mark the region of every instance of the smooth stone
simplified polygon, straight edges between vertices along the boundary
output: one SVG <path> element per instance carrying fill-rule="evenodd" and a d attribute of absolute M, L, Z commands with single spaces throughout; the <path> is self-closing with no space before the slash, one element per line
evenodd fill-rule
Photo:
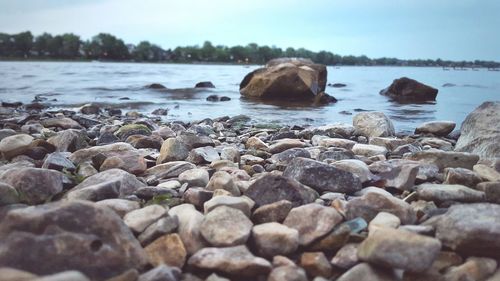
<path fill-rule="evenodd" d="M 246 141 L 245 146 L 248 149 L 262 150 L 267 151 L 269 148 L 269 146 L 259 138 L 255 137 L 251 137 Z"/>
<path fill-rule="evenodd" d="M 468 115 L 463 122 L 461 128 L 461 133 L 455 147 L 455 151 L 468 152 L 480 155 L 481 157 L 490 158 L 500 157 L 500 144 L 498 140 L 500 137 L 500 102 L 496 101 L 489 101 L 483 103 Z"/>
<path fill-rule="evenodd" d="M 284 265 L 286 266 L 282 266 L 274 267 L 268 277 L 267 281 L 308 281 L 305 271 L 301 268 L 297 266 L 293 265 Z"/>
<path fill-rule="evenodd" d="M 301 255 L 300 262 L 301 267 L 304 268 L 308 275 L 314 277 L 321 276 L 319 277 L 329 278 L 332 274 L 332 267 L 330 263 L 327 259 L 323 252 L 306 252 Z"/>
<path fill-rule="evenodd" d="M 207 170 L 206 169 L 202 169 L 196 168 L 198 169 L 193 169 L 185 171 L 180 174 L 178 178 L 179 182 L 183 184 L 186 183 L 188 184 L 188 187 L 196 186 L 197 187 L 204 187 L 208 184 L 209 180 L 209 174 Z"/>
<path fill-rule="evenodd" d="M 181 132 L 177 138 L 180 141 L 185 144 L 188 148 L 190 150 L 194 148 L 209 146 L 215 146 L 214 141 L 209 136 L 205 135 L 199 135 L 189 132 Z"/>
<path fill-rule="evenodd" d="M 477 164 L 473 166 L 473 171 L 479 175 L 483 180 L 488 181 L 494 182 L 496 181 L 500 181 L 500 172 L 499 172 L 493 168 L 483 164 Z"/>
<path fill-rule="evenodd" d="M 0 181 L 10 185 L 15 188 L 19 196 L 20 201 L 29 204 L 40 204 L 44 203 L 56 195 L 62 192 L 65 179 L 65 175 L 58 171 L 35 168 L 19 168 L 15 169 L 11 169 L 4 172 L 0 175 Z"/>
<path fill-rule="evenodd" d="M 182 204 L 169 209 L 168 215 L 173 217 L 177 217 L 179 222 L 178 231 L 177 231 L 181 238 L 189 256 L 193 254 L 202 248 L 207 247 L 207 243 L 202 236 L 200 232 L 201 224 L 204 219 L 204 215 L 197 211 L 193 205 L 189 204 Z"/>
<path fill-rule="evenodd" d="M 220 206 L 207 213 L 200 226 L 200 231 L 203 237 L 212 245 L 218 247 L 225 247 L 245 244 L 250 235 L 253 224 L 242 211 L 226 206 Z"/>
<path fill-rule="evenodd" d="M 139 202 L 123 199 L 113 198 L 115 199 L 109 199 L 103 200 L 96 202 L 96 206 L 100 206 L 109 208 L 121 217 L 123 217 L 128 213 L 134 210 L 136 210 L 140 208 L 140 204 Z"/>
<path fill-rule="evenodd" d="M 388 151 L 392 151 L 401 146 L 407 144 L 407 141 L 402 139 L 391 137 L 372 137 L 374 138 L 370 138 L 369 143 L 371 145 L 375 145 L 385 147 Z"/>
<path fill-rule="evenodd" d="M 356 133 L 364 136 L 369 138 L 376 137 L 386 137 L 395 135 L 394 127 L 391 121 L 384 113 L 380 112 L 362 112 L 357 114 L 353 118 L 353 124 Z"/>
<path fill-rule="evenodd" d="M 474 256 L 500 258 L 500 240 L 497 239 L 500 237 L 500 205 L 488 203 L 471 203 L 473 204 L 454 205 L 449 208 L 445 214 L 433 217 L 423 224 L 434 226 L 436 230 L 436 238 L 442 242 L 443 246 L 447 247 L 460 254 L 469 256 L 476 255 Z"/>
<path fill-rule="evenodd" d="M 2 281 L 30 281 L 34 280 L 38 276 L 31 273 L 13 268 L 7 267 L 0 267 L 0 276 L 3 278 Z"/>
<path fill-rule="evenodd" d="M 339 268 L 344 269 L 349 269 L 359 263 L 359 260 L 357 254 L 359 244 L 355 243 L 350 243 L 346 244 L 336 252 L 335 256 L 331 259 L 331 264 Z"/>
<path fill-rule="evenodd" d="M 9 160 L 18 155 L 22 154 L 27 150 L 34 139 L 32 136 L 25 134 L 20 134 L 16 135 L 10 136 L 3 138 L 0 142 L 0 151 L 2 155 L 5 159 Z"/>
<path fill-rule="evenodd" d="M 398 159 L 390 159 L 392 160 L 380 161 L 374 163 L 369 166 L 370 171 L 380 177 L 384 182 L 384 186 L 387 187 L 394 188 L 402 190 L 412 190 L 420 169 L 420 165 L 416 162 Z"/>
<path fill-rule="evenodd" d="M 260 256 L 269 257 L 273 257 L 277 255 L 287 255 L 296 251 L 299 245 L 299 234 L 297 230 L 275 222 L 271 222 L 254 226 L 252 229 L 252 241 L 255 245 L 257 251 Z"/>
<path fill-rule="evenodd" d="M 83 131 L 71 129 L 67 130 L 61 131 L 54 136 L 49 138 L 47 141 L 58 149 L 58 151 L 65 152 L 74 152 L 78 150 L 86 148 L 89 144 L 87 142 L 88 138 L 87 134 Z"/>
<path fill-rule="evenodd" d="M 68 270 L 77 270 L 84 274 L 92 280 L 103 280 L 117 275 L 131 268 L 141 268 L 147 265 L 147 256 L 132 233 L 119 217 L 107 208 L 98 207 L 93 203 L 82 201 L 61 201 L 42 205 L 12 210 L 4 217 L 0 226 L 0 264 L 13 267 L 40 275 L 45 275 Z M 47 253 L 53 253 L 56 248 L 58 255 L 51 255 L 47 259 Z"/>
<path fill-rule="evenodd" d="M 314 136 L 312 140 L 313 144 L 313 145 L 325 147 L 338 147 L 346 149 L 352 149 L 356 143 L 355 141 L 339 138 L 320 137 L 316 144 L 314 141 Z"/>
<path fill-rule="evenodd" d="M 144 248 L 148 256 L 150 263 L 154 266 L 158 266 L 162 264 L 167 264 L 165 265 L 181 268 L 183 267 L 186 260 L 187 254 L 186 250 L 180 237 L 176 232 L 172 234 L 168 234 L 160 237 L 155 240 L 146 247 Z"/>
<path fill-rule="evenodd" d="M 183 172 L 188 170 L 198 168 L 194 164 L 184 161 L 174 161 L 170 162 L 157 165 L 148 169 L 144 172 L 144 176 L 146 177 L 148 181 L 154 181 L 163 179 L 176 178 Z"/>
<path fill-rule="evenodd" d="M 19 195 L 16 189 L 12 186 L 6 183 L 2 182 L 0 182 L 0 206 L 8 205 L 13 204 L 19 203 L 20 201 Z"/>
<path fill-rule="evenodd" d="M 262 258 L 254 256 L 245 246 L 241 245 L 241 246 L 218 248 L 206 248 L 202 249 L 189 258 L 188 263 L 191 266 L 197 269 L 204 270 L 218 271 L 233 276 L 238 276 L 249 277 L 261 275 L 267 275 L 271 270 L 271 264 L 266 260 Z"/>
<path fill-rule="evenodd" d="M 42 168 L 47 169 L 49 169 L 61 171 L 65 170 L 68 171 L 75 171 L 76 169 L 75 165 L 63 154 L 59 152 L 53 152 L 55 153 L 48 154 L 45 159 L 43 163 Z"/>
<path fill-rule="evenodd" d="M 291 202 L 294 207 L 306 204 L 313 202 L 319 195 L 312 189 L 303 185 L 296 180 L 277 175 L 270 174 L 266 174 L 251 184 L 244 194 L 255 201 L 257 207 L 273 203 L 283 200 Z"/>
<path fill-rule="evenodd" d="M 440 252 L 441 246 L 441 242 L 437 239 L 405 231 L 388 228 L 378 228 L 371 232 L 368 236 L 358 247 L 358 256 L 360 260 L 391 268 L 403 269 L 412 272 L 422 272 L 430 268 Z"/>
<path fill-rule="evenodd" d="M 361 182 L 359 178 L 352 173 L 342 170 L 321 162 L 305 158 L 297 157 L 287 167 L 283 173 L 283 176 L 294 179 L 305 185 L 309 186 L 319 192 L 329 191 L 334 192 L 338 192 L 351 194 L 361 189 Z"/>
<path fill-rule="evenodd" d="M 142 124 L 130 124 L 120 127 L 115 133 L 115 134 L 118 138 L 122 140 L 126 140 L 129 136 L 136 135 L 140 135 L 147 136 L 151 135 L 151 130 L 146 126 Z"/>
<path fill-rule="evenodd" d="M 195 207 L 199 209 L 203 208 L 205 202 L 209 201 L 213 197 L 214 193 L 214 191 L 210 191 L 205 189 L 206 188 L 195 187 L 191 187 L 185 191 L 182 197 L 183 201 L 190 204 L 194 205 Z M 218 191 L 222 189 L 220 189 L 215 190 Z M 228 195 L 231 196 L 230 192 Z"/>
<path fill-rule="evenodd" d="M 379 268 L 375 266 L 371 265 L 367 263 L 360 263 L 350 269 L 338 278 L 336 281 L 393 281 L 398 279 L 393 271 L 389 269 Z"/>
<path fill-rule="evenodd" d="M 270 145 L 268 151 L 273 154 L 279 153 L 292 148 L 301 148 L 305 146 L 305 143 L 297 139 L 282 139 Z"/>
<path fill-rule="evenodd" d="M 96 146 L 88 148 L 80 149 L 72 153 L 69 158 L 76 166 L 83 162 L 90 161 L 97 155 L 101 154 L 106 157 L 118 156 L 122 155 L 127 152 L 135 152 L 139 158 L 140 155 L 139 152 L 133 147 L 130 144 L 122 142 L 116 142 L 118 143 L 108 144 L 109 145 Z"/>
<path fill-rule="evenodd" d="M 241 193 L 231 175 L 228 173 L 224 171 L 218 171 L 213 174 L 208 183 L 206 187 L 207 190 L 213 191 L 217 189 L 223 189 L 231 193 L 231 194 L 235 196 L 239 196 Z"/>
<path fill-rule="evenodd" d="M 286 217 L 292 208 L 292 202 L 285 200 L 281 200 L 276 202 L 260 206 L 254 211 L 251 218 L 254 223 L 258 224 L 274 222 L 279 222 L 279 223 L 283 222 Z"/>
<path fill-rule="evenodd" d="M 64 117 L 55 117 L 53 118 L 49 118 L 41 120 L 40 119 L 40 123 L 45 127 L 48 128 L 52 127 L 56 127 L 64 129 L 82 129 L 83 127 L 76 121 L 70 118 Z"/>
<path fill-rule="evenodd" d="M 159 205 L 150 205 L 140 209 L 134 210 L 126 214 L 123 219 L 125 224 L 132 230 L 136 233 L 142 233 L 147 227 L 161 218 L 161 217 L 166 216 L 168 210 L 163 207 Z"/>
<path fill-rule="evenodd" d="M 207 146 L 205 147 L 201 147 L 193 149 L 190 151 L 186 160 L 187 161 L 195 164 L 210 163 L 214 161 L 220 160 L 220 157 L 217 151 L 211 146 Z"/>
<path fill-rule="evenodd" d="M 462 202 L 467 203 L 480 202 L 485 201 L 485 196 L 484 192 L 479 191 L 467 187 L 462 185 L 452 184 L 421 184 L 415 188 L 419 199 L 429 201 L 439 202 L 452 201 Z"/>
<path fill-rule="evenodd" d="M 177 217 L 166 216 L 161 218 L 147 227 L 138 237 L 138 241 L 139 240 L 143 246 L 147 245 L 153 241 L 161 236 L 172 233 L 178 228 L 179 222 Z"/>
<path fill-rule="evenodd" d="M 70 193 L 78 191 L 78 190 L 90 188 L 98 184 L 103 184 L 107 182 L 118 182 L 118 196 L 121 198 L 131 195 L 138 189 L 146 185 L 140 181 L 133 175 L 123 170 L 119 169 L 111 169 L 99 173 L 89 177 L 79 184 L 72 189 L 71 189 Z"/>
<path fill-rule="evenodd" d="M 294 158 L 299 157 L 307 158 L 311 158 L 311 155 L 309 151 L 303 148 L 291 148 L 279 153 L 275 154 L 272 155 L 270 159 L 274 161 L 279 165 L 288 165 Z"/>
<path fill-rule="evenodd" d="M 452 121 L 430 121 L 419 125 L 415 130 L 415 134 L 432 134 L 438 136 L 446 136 L 453 131 L 456 125 L 456 123 Z"/>
<path fill-rule="evenodd" d="M 315 251 L 334 251 L 338 250 L 347 243 L 348 240 L 351 233 L 351 229 L 346 223 L 342 223 L 338 225 L 330 232 L 324 237 L 310 245 L 309 249 Z"/>
<path fill-rule="evenodd" d="M 347 202 L 346 218 L 349 220 L 359 217 L 363 218 L 369 223 L 378 213 L 382 211 L 390 213 L 396 216 L 400 219 L 402 224 L 413 224 L 416 220 L 416 213 L 409 204 L 393 196 L 375 192 L 367 192 L 362 196 L 353 199 Z"/>
<path fill-rule="evenodd" d="M 71 190 L 65 194 L 64 198 L 70 200 L 85 200 L 97 202 L 98 201 L 119 197 L 120 182 L 111 180 L 104 182 L 88 186 L 79 189 Z"/>
<path fill-rule="evenodd" d="M 189 150 L 188 146 L 176 138 L 170 138 L 165 140 L 162 145 L 160 150 L 160 154 L 157 160 L 157 164 L 162 164 L 167 162 L 176 161 L 181 161 L 186 159 L 189 155 Z"/>
<path fill-rule="evenodd" d="M 126 140 L 126 142 L 131 144 L 134 148 L 138 149 L 143 148 L 150 148 L 160 150 L 163 143 L 163 139 L 159 136 L 155 135 L 150 136 L 134 135 L 130 135 Z"/>
<path fill-rule="evenodd" d="M 494 259 L 478 257 L 469 257 L 464 264 L 458 266 L 452 267 L 446 272 L 445 277 L 446 281 L 474 280 L 484 280 L 494 274 L 497 268 L 497 263 Z"/>
<path fill-rule="evenodd" d="M 422 151 L 410 154 L 410 155 L 403 158 L 407 159 L 435 165 L 441 170 L 445 168 L 464 168 L 472 170 L 474 165 L 478 162 L 479 156 L 475 154 L 472 154 L 464 152 L 452 152 L 430 149 L 431 150 Z"/>
<path fill-rule="evenodd" d="M 290 211 L 283 223 L 284 225 L 297 230 L 299 233 L 299 244 L 302 246 L 306 246 L 330 232 L 336 225 L 342 221 L 342 216 L 333 208 L 325 207 L 315 203 L 309 204 L 294 208 Z"/>
<path fill-rule="evenodd" d="M 98 172 L 93 166 L 90 162 L 84 162 L 79 165 L 78 165 L 76 173 L 79 176 L 83 179 L 85 179 L 98 173 Z"/>
<path fill-rule="evenodd" d="M 462 168 L 444 168 L 444 184 L 455 184 L 464 185 L 473 188 L 482 181 L 482 180 L 478 174 L 470 170 Z"/>
<path fill-rule="evenodd" d="M 429 146 L 429 147 L 445 151 L 453 151 L 453 145 L 451 142 L 443 140 L 438 138 L 430 137 L 425 137 L 427 138 L 422 138 L 418 140 L 418 141 L 422 147 L 426 147 Z"/>
<path fill-rule="evenodd" d="M 370 171 L 368 165 L 367 165 L 362 161 L 354 159 L 345 159 L 347 160 L 342 160 L 331 163 L 330 165 L 334 167 L 351 173 L 358 177 L 361 181 L 363 183 L 372 180 L 373 176 L 373 175 Z"/>
<path fill-rule="evenodd" d="M 251 205 L 248 201 L 252 199 L 246 199 L 243 197 L 238 197 L 222 195 L 223 196 L 215 196 L 203 204 L 204 208 L 204 213 L 206 214 L 216 208 L 220 206 L 227 206 L 241 211 L 248 217 L 250 217 L 251 211 Z"/>
<path fill-rule="evenodd" d="M 224 147 L 221 152 L 220 155 L 220 159 L 223 160 L 228 160 L 234 163 L 239 163 L 240 161 L 240 154 L 239 150 L 235 147 Z M 216 162 L 218 161 L 214 161 L 212 162 Z"/>
<path fill-rule="evenodd" d="M 32 279 L 32 281 L 65 281 L 69 280 L 74 281 L 91 281 L 85 275 L 78 271 L 70 270 L 62 272 L 44 276 L 42 277 Z"/>
<path fill-rule="evenodd" d="M 386 155 L 388 152 L 387 148 L 380 146 L 376 145 L 364 144 L 357 143 L 353 146 L 352 151 L 355 155 L 359 155 L 367 157 L 370 157 L 380 155 Z"/>
<path fill-rule="evenodd" d="M 375 217 L 369 224 L 368 229 L 370 233 L 374 231 L 379 228 L 385 227 L 397 229 L 400 225 L 401 223 L 400 219 L 396 216 L 390 213 L 384 212 L 379 212 Z"/>

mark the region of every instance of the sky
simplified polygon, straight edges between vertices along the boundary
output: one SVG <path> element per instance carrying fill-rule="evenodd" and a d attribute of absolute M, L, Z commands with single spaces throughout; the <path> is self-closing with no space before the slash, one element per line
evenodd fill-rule
<path fill-rule="evenodd" d="M 325 50 L 342 55 L 366 55 L 372 58 L 385 57 L 397 57 L 403 59 L 430 59 L 471 60 L 475 59 L 500 61 L 500 1 L 496 0 L 292 0 L 179 0 L 175 1 L 167 0 L 0 0 L 0 32 L 15 33 L 28 30 L 37 35 L 46 32 L 56 34 L 72 32 L 86 40 L 101 32 L 111 33 L 129 43 L 136 44 L 145 39 L 166 49 L 189 45 L 202 45 L 207 39 L 215 45 L 245 45 L 252 42 L 262 45 L 281 47 L 303 47 L 314 51 Z"/>

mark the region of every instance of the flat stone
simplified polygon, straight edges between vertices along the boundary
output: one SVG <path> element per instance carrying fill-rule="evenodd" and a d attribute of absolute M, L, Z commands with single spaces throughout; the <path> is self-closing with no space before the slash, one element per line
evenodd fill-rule
<path fill-rule="evenodd" d="M 305 143 L 297 139 L 283 139 L 279 140 L 275 143 L 270 145 L 268 151 L 273 154 L 279 153 L 291 148 L 301 148 L 305 146 Z"/>
<path fill-rule="evenodd" d="M 132 233 L 119 217 L 107 208 L 99 207 L 92 203 L 81 201 L 60 201 L 42 205 L 12 210 L 4 217 L 0 226 L 0 263 L 4 266 L 13 267 L 39 275 L 46 275 L 71 270 L 77 270 L 84 274 L 92 280 L 103 280 L 117 275 L 131 268 L 141 268 L 147 265 L 147 256 Z M 46 253 L 53 253 L 57 248 L 57 255 L 51 255 L 49 259 Z"/>
<path fill-rule="evenodd" d="M 387 150 L 392 151 L 399 147 L 407 144 L 407 141 L 402 139 L 391 137 L 372 137 L 374 138 L 370 138 L 369 143 L 371 145 L 375 145 L 385 147 Z"/>
<path fill-rule="evenodd" d="M 284 171 L 283 176 L 294 179 L 314 189 L 319 192 L 329 191 L 334 192 L 338 192 L 351 194 L 361 189 L 361 182 L 358 177 L 353 174 L 321 162 L 299 157 L 294 159 Z"/>
<path fill-rule="evenodd" d="M 396 229 L 400 226 L 401 222 L 399 218 L 396 216 L 390 213 L 384 212 L 379 212 L 375 217 L 369 224 L 368 229 L 370 233 L 381 227 L 386 227 Z"/>
<path fill-rule="evenodd" d="M 107 182 L 118 182 L 118 197 L 123 198 L 134 193 L 138 188 L 146 186 L 145 184 L 140 181 L 133 175 L 123 170 L 119 169 L 111 169 L 94 175 L 87 178 L 82 182 L 73 188 L 70 192 L 75 192 L 79 190 L 88 188 L 94 186 L 98 184 L 103 184 Z"/>
<path fill-rule="evenodd" d="M 374 163 L 369 166 L 370 171 L 380 177 L 384 182 L 384 186 L 387 187 L 394 188 L 402 190 L 412 190 L 420 169 L 419 162 L 397 159 L 392 159 L 385 161 L 379 161 Z"/>
<path fill-rule="evenodd" d="M 168 210 L 163 207 L 159 205 L 150 205 L 140 209 L 134 210 L 126 214 L 123 219 L 126 225 L 136 233 L 141 233 L 150 225 L 158 220 L 162 217 L 166 215 Z"/>
<path fill-rule="evenodd" d="M 253 256 L 251 252 L 243 245 L 241 246 L 218 248 L 206 248 L 202 249 L 189 258 L 188 263 L 192 267 L 203 270 L 209 270 L 222 272 L 232 276 L 240 276 L 249 277 L 261 275 L 267 275 L 271 270 L 271 264 L 265 259 Z"/>
<path fill-rule="evenodd" d="M 351 173 L 358 177 L 362 183 L 372 180 L 373 176 L 373 175 L 370 171 L 368 165 L 367 165 L 362 161 L 354 159 L 345 159 L 347 160 L 342 160 L 331 163 L 330 165 L 334 167 Z"/>
<path fill-rule="evenodd" d="M 70 118 L 64 117 L 55 117 L 53 118 L 49 118 L 41 120 L 40 121 L 40 122 L 43 126 L 47 128 L 54 127 L 65 129 L 81 129 L 83 128 L 79 123 L 74 120 Z"/>
<path fill-rule="evenodd" d="M 319 196 L 314 190 L 301 184 L 296 180 L 281 176 L 278 175 L 266 174 L 250 185 L 244 194 L 255 201 L 257 207 L 264 205 L 269 204 L 283 200 L 291 201 L 293 207 L 313 202 Z"/>
<path fill-rule="evenodd" d="M 470 170 L 462 168 L 444 168 L 444 184 L 456 184 L 463 185 L 474 188 L 477 184 L 481 182 L 482 180 L 478 174 Z"/>
<path fill-rule="evenodd" d="M 441 246 L 441 242 L 436 239 L 406 231 L 389 228 L 377 228 L 374 232 L 370 232 L 369 236 L 358 246 L 358 256 L 361 260 L 391 268 L 403 269 L 412 272 L 422 272 L 430 268 L 439 253 Z"/>
<path fill-rule="evenodd" d="M 199 187 L 204 187 L 208 184 L 209 180 L 209 174 L 207 170 L 205 169 L 192 169 L 183 172 L 179 175 L 178 179 L 182 184 L 187 183 L 189 188 L 190 187 L 194 186 Z"/>
<path fill-rule="evenodd" d="M 75 165 L 63 154 L 59 152 L 53 152 L 55 153 L 48 154 L 45 159 L 43 163 L 42 168 L 47 169 L 51 169 L 61 171 L 65 170 L 68 171 L 75 171 L 76 169 Z"/>
<path fill-rule="evenodd" d="M 153 241 L 161 236 L 172 233 L 178 228 L 179 222 L 177 217 L 166 216 L 161 218 L 147 227 L 138 237 L 138 241 L 139 240 L 143 246 L 147 245 Z"/>
<path fill-rule="evenodd" d="M 0 175 L 0 181 L 10 185 L 15 188 L 19 196 L 20 202 L 31 204 L 39 204 L 44 203 L 55 195 L 60 193 L 63 190 L 64 174 L 57 171 L 35 168 L 20 168 L 16 169 L 11 169 L 4 172 Z"/>
<path fill-rule="evenodd" d="M 380 112 L 363 112 L 356 114 L 353 118 L 353 124 L 356 133 L 364 136 L 369 138 L 376 137 L 384 137 L 393 136 L 395 133 L 394 127 L 391 121 L 384 113 Z"/>
<path fill-rule="evenodd" d="M 0 151 L 5 159 L 9 160 L 18 155 L 22 154 L 27 150 L 34 139 L 32 136 L 25 134 L 19 134 L 17 135 L 10 136 L 3 138 L 0 142 Z"/>
<path fill-rule="evenodd" d="M 417 134 L 432 134 L 438 136 L 446 136 L 453 131 L 456 125 L 456 123 L 452 121 L 430 121 L 419 125 L 415 130 L 416 135 Z"/>
<path fill-rule="evenodd" d="M 336 225 L 342 221 L 342 216 L 333 208 L 325 207 L 315 203 L 309 204 L 294 208 L 290 212 L 283 223 L 284 225 L 297 230 L 299 233 L 299 244 L 302 246 L 306 246 L 330 232 Z"/>
<path fill-rule="evenodd" d="M 271 155 L 271 160 L 275 161 L 278 165 L 288 165 L 294 158 L 298 157 L 311 158 L 311 156 L 310 152 L 303 148 L 292 148 L 276 154 Z"/>
<path fill-rule="evenodd" d="M 346 213 L 346 218 L 349 220 L 360 217 L 369 222 L 380 212 L 384 211 L 392 214 L 396 216 L 400 219 L 402 224 L 413 224 L 416 220 L 416 214 L 410 205 L 402 200 L 392 196 L 374 192 L 369 192 L 361 196 L 348 201 Z"/>
<path fill-rule="evenodd" d="M 110 199 L 102 200 L 98 202 L 96 202 L 96 206 L 100 206 L 109 208 L 112 210 L 121 217 L 125 216 L 125 214 L 140 208 L 140 203 L 135 201 L 128 200 L 115 198 L 116 199 Z"/>
<path fill-rule="evenodd" d="M 296 251 L 299 245 L 299 234 L 297 230 L 275 222 L 271 222 L 254 226 L 252 229 L 252 240 L 260 256 L 269 257 L 273 257 L 277 255 L 287 255 Z"/>
<path fill-rule="evenodd" d="M 416 191 L 419 199 L 424 200 L 438 202 L 453 201 L 469 203 L 474 202 L 480 202 L 485 201 L 485 196 L 484 192 L 478 191 L 467 187 L 462 185 L 452 184 L 454 185 L 444 184 L 422 184 L 416 187 Z"/>
<path fill-rule="evenodd" d="M 500 181 L 500 172 L 486 165 L 482 164 L 477 164 L 473 166 L 473 171 L 479 175 L 483 180 L 488 181 L 492 181 L 492 182 L 496 181 Z"/>
<path fill-rule="evenodd" d="M 500 240 L 497 239 L 500 237 L 500 222 L 497 217 L 500 217 L 500 205 L 487 203 L 475 203 L 471 204 L 454 205 L 450 207 L 446 213 L 442 215 L 436 216 L 425 222 L 424 224 L 434 226 L 436 230 L 436 238 L 440 240 L 444 246 L 449 248 L 463 255 L 500 258 Z"/>
<path fill-rule="evenodd" d="M 220 157 L 217 151 L 211 146 L 207 146 L 205 147 L 201 147 L 193 149 L 190 151 L 188 156 L 186 160 L 187 161 L 195 164 L 210 163 L 214 161 L 220 160 Z"/>
<path fill-rule="evenodd" d="M 360 263 L 350 269 L 338 278 L 337 281 L 353 281 L 368 280 L 364 278 L 369 277 L 371 281 L 391 281 L 398 280 L 397 276 L 392 270 L 381 268 L 371 265 L 367 263 Z"/>
<path fill-rule="evenodd" d="M 154 266 L 158 266 L 162 264 L 165 264 L 169 266 L 174 266 L 179 268 L 183 267 L 186 260 L 187 253 L 182 241 L 180 237 L 176 232 L 172 234 L 168 234 L 160 237 L 155 240 L 146 247 L 145 246 L 145 250 L 148 256 L 150 263 Z"/>
<path fill-rule="evenodd" d="M 71 190 L 65 194 L 64 198 L 71 200 L 86 200 L 95 202 L 108 199 L 113 199 L 119 197 L 120 193 L 120 187 L 121 183 L 118 181 L 112 180 L 88 186 L 82 188 Z"/>
<path fill-rule="evenodd" d="M 248 217 L 250 217 L 252 207 L 249 201 L 252 199 L 242 197 L 238 197 L 222 195 L 223 196 L 215 196 L 209 200 L 204 203 L 204 213 L 206 214 L 216 208 L 220 206 L 227 206 L 241 211 Z"/>
<path fill-rule="evenodd" d="M 269 148 L 269 146 L 260 139 L 256 137 L 251 137 L 246 141 L 245 146 L 247 149 L 251 149 L 262 150 L 267 151 Z"/>
<path fill-rule="evenodd" d="M 260 206 L 253 212 L 252 217 L 252 221 L 257 224 L 267 223 L 274 222 L 279 222 L 279 223 L 283 222 L 286 217 L 292 208 L 292 202 L 285 200 L 281 200 L 276 202 Z"/>
<path fill-rule="evenodd" d="M 437 150 L 433 149 L 429 149 L 429 150 L 417 152 L 411 154 L 404 159 L 407 159 L 436 165 L 441 171 L 445 168 L 464 168 L 472 170 L 473 166 L 477 163 L 479 159 L 479 155 L 462 152 L 453 152 Z"/>
<path fill-rule="evenodd" d="M 235 246 L 238 245 L 245 244 L 250 235 L 253 224 L 244 213 L 237 209 L 226 206 L 219 206 L 207 214 L 201 224 L 200 231 L 202 235 L 211 245 L 219 247 Z"/>
<path fill-rule="evenodd" d="M 90 161 L 97 155 L 101 154 L 107 158 L 114 156 L 119 156 L 126 152 L 135 152 L 138 157 L 140 156 L 139 152 L 133 147 L 129 143 L 118 142 L 117 143 L 109 144 L 108 145 L 96 146 L 88 148 L 80 149 L 72 153 L 69 158 L 76 166 L 83 162 Z"/>
<path fill-rule="evenodd" d="M 331 138 L 323 136 L 317 140 L 316 144 L 314 140 L 315 135 L 312 140 L 314 145 L 325 147 L 338 147 L 346 149 L 352 149 L 356 142 L 351 140 L 339 138 Z"/>
<path fill-rule="evenodd" d="M 364 144 L 357 143 L 353 146 L 352 151 L 355 155 L 359 155 L 367 157 L 370 157 L 380 155 L 386 155 L 388 152 L 387 148 L 380 146 L 376 145 Z"/>
<path fill-rule="evenodd" d="M 199 250 L 207 246 L 207 244 L 204 239 L 201 235 L 200 230 L 201 224 L 204 219 L 204 215 L 197 211 L 193 205 L 189 204 L 182 204 L 169 209 L 168 215 L 173 217 L 177 217 L 179 222 L 178 231 L 177 231 L 181 238 L 189 256 L 193 254 Z"/>

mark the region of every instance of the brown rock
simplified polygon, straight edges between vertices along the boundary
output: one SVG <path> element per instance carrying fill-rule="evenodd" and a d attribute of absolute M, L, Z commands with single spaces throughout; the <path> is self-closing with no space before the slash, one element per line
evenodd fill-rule
<path fill-rule="evenodd" d="M 173 266 L 181 268 L 183 267 L 186 260 L 187 253 L 183 243 L 179 235 L 175 233 L 171 234 L 165 235 L 157 239 L 147 246 L 145 250 L 149 258 L 150 263 L 154 266 L 157 266 L 161 264 L 165 264 L 169 266 Z"/>

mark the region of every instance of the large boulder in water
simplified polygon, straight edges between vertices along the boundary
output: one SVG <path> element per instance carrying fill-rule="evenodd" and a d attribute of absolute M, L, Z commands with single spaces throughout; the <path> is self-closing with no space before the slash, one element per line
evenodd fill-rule
<path fill-rule="evenodd" d="M 500 157 L 500 102 L 496 101 L 497 102 L 485 102 L 468 115 L 462 124 L 460 137 L 457 142 L 455 149 L 457 151 L 474 153 L 486 158 Z"/>
<path fill-rule="evenodd" d="M 435 101 L 437 96 L 438 90 L 430 86 L 424 84 L 412 79 L 405 77 L 401 77 L 403 78 L 395 79 L 389 87 L 380 91 L 381 95 L 387 96 L 397 101 Z"/>
<path fill-rule="evenodd" d="M 246 97 L 255 98 L 259 98 L 265 100 L 275 100 L 279 99 L 312 101 L 321 97 L 329 97 L 323 92 L 325 91 L 327 76 L 327 70 L 325 65 L 317 64 L 308 59 L 286 58 L 281 58 L 269 61 L 265 67 L 257 69 L 246 75 L 240 84 L 240 93 Z"/>

